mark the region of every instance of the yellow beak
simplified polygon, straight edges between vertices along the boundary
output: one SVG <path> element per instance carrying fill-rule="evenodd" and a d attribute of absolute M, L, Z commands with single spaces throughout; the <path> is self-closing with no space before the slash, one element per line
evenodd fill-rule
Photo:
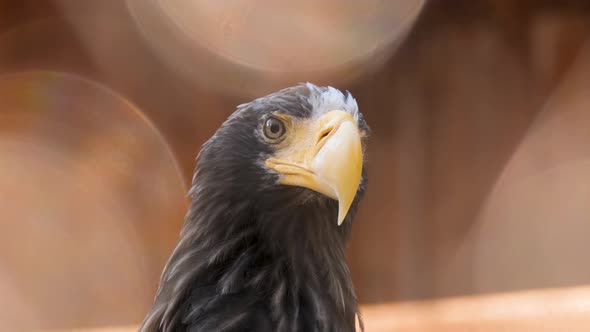
<path fill-rule="evenodd" d="M 356 122 L 350 113 L 338 110 L 334 110 L 327 113 L 304 128 L 300 130 L 294 141 L 290 145 L 288 149 L 274 158 L 266 159 L 266 166 L 282 174 L 280 181 L 283 184 L 308 188 L 339 201 L 338 226 L 342 223 L 356 195 L 361 178 L 363 159 L 360 134 Z"/>

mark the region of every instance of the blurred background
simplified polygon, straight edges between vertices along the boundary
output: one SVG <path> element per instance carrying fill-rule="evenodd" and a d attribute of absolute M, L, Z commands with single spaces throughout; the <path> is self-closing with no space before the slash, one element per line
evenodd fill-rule
<path fill-rule="evenodd" d="M 590 284 L 590 138 L 590 5 L 587 1 L 501 0 L 280 1 L 130 0 L 0 0 L 0 320 L 3 330 L 10 331 L 138 324 L 151 304 L 161 270 L 176 241 L 188 202 L 186 194 L 199 148 L 238 104 L 287 86 L 306 81 L 350 90 L 374 132 L 368 150 L 370 185 L 355 224 L 348 255 L 358 297 L 363 304 L 561 287 Z"/>

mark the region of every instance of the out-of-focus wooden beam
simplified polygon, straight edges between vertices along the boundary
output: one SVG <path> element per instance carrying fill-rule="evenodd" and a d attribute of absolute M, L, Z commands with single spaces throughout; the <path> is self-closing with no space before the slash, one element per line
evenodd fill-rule
<path fill-rule="evenodd" d="M 590 331 L 590 286 L 548 290 L 540 290 L 479 296 L 461 297 L 439 300 L 408 302 L 391 304 L 365 305 L 362 308 L 366 332 L 457 332 L 461 331 L 480 332 L 530 331 L 541 332 L 573 332 Z M 136 326 L 69 330 L 63 332 L 129 332 L 136 331 Z"/>
<path fill-rule="evenodd" d="M 441 300 L 409 302 L 396 304 L 368 305 L 363 307 L 363 314 L 365 318 L 367 332 L 383 332 L 387 331 L 404 332 L 429 332 L 474 331 L 479 332 L 524 331 L 546 332 L 551 331 L 590 331 L 590 287 L 577 287 L 551 290 L 542 290 L 478 296 L 462 297 Z"/>

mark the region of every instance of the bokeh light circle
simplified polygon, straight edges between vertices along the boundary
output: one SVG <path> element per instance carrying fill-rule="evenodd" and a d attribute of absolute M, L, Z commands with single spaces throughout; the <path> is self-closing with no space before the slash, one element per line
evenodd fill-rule
<path fill-rule="evenodd" d="M 129 10 L 143 36 L 162 58 L 180 72 L 207 85 L 234 91 L 241 94 L 256 94 L 273 89 L 281 85 L 302 81 L 350 80 L 382 64 L 391 54 L 417 17 L 424 4 L 424 0 L 311 1 L 195 1 L 127 0 Z"/>
<path fill-rule="evenodd" d="M 31 71 L 0 76 L 0 218 L 0 282 L 9 284 L 14 298 L 0 296 L 0 311 L 10 313 L 15 326 L 10 326 L 7 330 L 22 330 L 90 326 L 100 324 L 130 324 L 141 320 L 153 296 L 161 270 L 176 240 L 186 207 L 185 186 L 175 159 L 159 133 L 139 111 L 124 99 L 102 86 L 77 76 L 55 72 Z M 23 303 L 16 309 L 11 303 Z"/>

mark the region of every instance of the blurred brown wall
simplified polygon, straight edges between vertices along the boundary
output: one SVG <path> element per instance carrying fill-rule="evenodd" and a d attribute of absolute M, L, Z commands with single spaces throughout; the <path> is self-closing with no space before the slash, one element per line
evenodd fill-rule
<path fill-rule="evenodd" d="M 521 210 L 519 217 L 481 216 L 494 190 L 504 194 L 497 184 L 523 142 L 536 131 L 540 118 L 548 112 L 561 117 L 577 108 L 580 122 L 547 129 L 550 133 L 536 138 L 534 155 L 523 156 L 532 166 L 504 182 L 512 183 L 535 175 L 546 154 L 559 154 L 555 150 L 576 149 L 585 151 L 586 141 L 572 136 L 546 150 L 546 145 L 553 135 L 569 136 L 569 126 L 576 126 L 581 133 L 590 132 L 586 81 L 571 87 L 571 81 L 590 74 L 587 69 L 590 58 L 588 47 L 590 12 L 583 2 L 570 2 L 554 5 L 547 2 L 469 1 L 430 2 L 405 43 L 384 70 L 365 80 L 353 89 L 376 132 L 370 151 L 371 187 L 354 234 L 351 255 L 352 266 L 361 298 L 370 301 L 435 297 L 540 287 L 554 287 L 590 281 L 590 268 L 584 265 L 585 253 L 579 246 L 583 241 L 577 234 L 588 234 L 590 226 L 584 195 L 570 194 L 579 204 L 575 216 L 544 218 L 538 216 L 568 209 L 563 201 L 550 199 L 548 193 L 528 203 L 521 197 L 514 198 L 512 203 L 495 204 L 489 215 L 503 209 Z M 554 232 L 533 230 L 550 226 L 564 227 L 559 243 L 553 243 Z M 574 176 L 580 181 L 588 181 L 588 168 Z M 552 164 L 565 165 L 572 160 L 557 156 Z M 539 193 L 531 186 L 523 190 L 524 197 Z M 538 251 L 544 247 L 553 255 L 543 255 Z M 546 105 L 550 99 L 559 99 L 552 105 Z M 507 227 L 501 234 L 495 227 Z M 504 252 L 507 245 L 516 252 Z M 484 222 L 492 226 L 481 229 Z M 561 96 L 566 88 L 568 96 Z"/>

